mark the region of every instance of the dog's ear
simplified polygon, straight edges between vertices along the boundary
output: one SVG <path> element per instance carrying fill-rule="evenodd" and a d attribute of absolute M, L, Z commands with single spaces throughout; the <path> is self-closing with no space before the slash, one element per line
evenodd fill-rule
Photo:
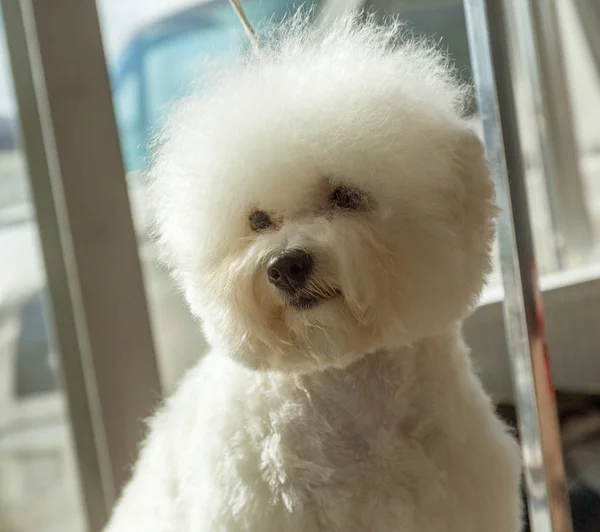
<path fill-rule="evenodd" d="M 462 179 L 487 179 L 489 172 L 484 147 L 482 142 L 475 132 L 469 129 L 463 129 L 458 134 L 455 155 L 461 174 Z"/>
<path fill-rule="evenodd" d="M 463 206 L 467 215 L 486 209 L 492 217 L 496 214 L 495 201 L 495 191 L 493 183 L 490 177 L 490 170 L 482 141 L 472 130 L 466 128 L 459 132 L 454 155 L 456 171 L 464 187 L 465 193 L 465 202 Z"/>

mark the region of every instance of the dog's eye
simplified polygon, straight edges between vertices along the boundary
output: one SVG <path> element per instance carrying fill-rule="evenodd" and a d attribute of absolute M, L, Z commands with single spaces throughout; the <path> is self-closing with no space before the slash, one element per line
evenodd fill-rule
<path fill-rule="evenodd" d="M 250 226 L 253 232 L 260 232 L 265 230 L 269 228 L 273 223 L 269 214 L 264 211 L 260 210 L 256 210 L 250 214 L 249 219 Z"/>
<path fill-rule="evenodd" d="M 366 205 L 366 196 L 360 191 L 351 187 L 341 185 L 334 188 L 331 194 L 331 199 L 332 205 L 336 208 L 344 210 L 354 211 L 363 209 Z"/>

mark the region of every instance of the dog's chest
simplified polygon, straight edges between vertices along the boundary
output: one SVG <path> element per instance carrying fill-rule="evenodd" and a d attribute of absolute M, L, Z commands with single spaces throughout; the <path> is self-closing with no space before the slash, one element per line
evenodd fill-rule
<path fill-rule="evenodd" d="M 246 418 L 244 428 L 235 430 L 216 458 L 218 470 L 227 470 L 227 476 L 221 475 L 218 481 L 223 491 L 220 501 L 236 501 L 238 520 L 269 523 L 270 528 L 260 528 L 261 532 L 282 531 L 357 531 L 388 532 L 390 523 L 402 523 L 405 531 L 417 530 L 412 501 L 416 499 L 424 506 L 434 505 L 438 493 L 445 492 L 444 478 L 436 464 L 436 427 L 426 413 L 405 404 L 402 409 L 378 389 L 374 393 L 356 388 L 350 396 L 334 391 L 323 394 L 297 388 L 288 395 L 278 393 L 267 409 L 252 413 Z"/>
<path fill-rule="evenodd" d="M 409 403 L 399 405 L 381 389 L 372 393 L 356 392 L 354 396 L 334 395 L 306 395 L 303 399 L 298 389 L 298 395 L 271 412 L 267 433 L 260 438 L 262 442 L 260 480 L 284 512 L 299 516 L 299 520 L 312 519 L 324 530 L 365 530 L 387 532 L 389 523 L 402 522 L 407 530 L 413 530 L 411 523 L 415 521 L 414 500 L 424 507 L 434 507 L 439 494 L 447 492 L 447 478 L 437 462 L 442 461 L 439 429 L 426 412 L 418 411 Z"/>
<path fill-rule="evenodd" d="M 458 394 L 442 394 L 435 379 L 426 380 L 416 366 L 374 383 L 368 374 L 347 382 L 291 383 L 275 383 L 276 388 L 249 385 L 247 394 L 212 398 L 210 413 L 199 425 L 202 429 L 190 438 L 189 458 L 182 457 L 181 484 L 186 487 L 182 503 L 192 511 L 187 529 L 196 531 L 297 532 L 480 532 L 513 531 L 503 518 L 518 502 L 518 471 L 514 443 L 491 413 L 487 400 L 478 386 Z M 501 493 L 509 493 L 509 499 L 497 500 Z"/>

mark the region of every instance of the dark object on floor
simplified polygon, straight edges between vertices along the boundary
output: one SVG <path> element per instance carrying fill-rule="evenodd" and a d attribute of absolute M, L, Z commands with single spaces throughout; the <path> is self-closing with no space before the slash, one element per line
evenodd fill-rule
<path fill-rule="evenodd" d="M 580 481 L 572 486 L 569 492 L 573 525 L 573 532 L 596 532 L 600 531 L 600 494 Z M 530 532 L 531 530 L 528 520 L 528 516 L 525 514 L 525 525 L 522 532 Z"/>
<path fill-rule="evenodd" d="M 596 448 L 600 449 L 600 397 L 591 395 L 573 394 L 557 392 L 558 413 L 564 445 L 563 452 L 568 481 L 570 486 L 569 493 L 574 532 L 600 532 L 600 480 L 593 485 L 585 482 L 585 478 L 590 476 L 591 468 L 600 462 L 600 453 L 595 452 Z M 498 414 L 517 432 L 517 416 L 513 405 L 502 404 L 497 406 Z M 531 532 L 526 510 L 524 511 L 525 526 L 522 532 Z M 524 509 L 526 507 L 526 496 L 523 490 Z"/>
<path fill-rule="evenodd" d="M 570 489 L 570 498 L 573 521 L 574 532 L 598 532 L 600 529 L 600 494 L 582 483 L 577 483 Z"/>

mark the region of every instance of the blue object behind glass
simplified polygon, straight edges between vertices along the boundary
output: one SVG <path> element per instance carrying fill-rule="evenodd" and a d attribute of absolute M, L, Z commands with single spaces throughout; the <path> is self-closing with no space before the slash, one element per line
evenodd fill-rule
<path fill-rule="evenodd" d="M 185 95 L 195 81 L 200 79 L 207 59 L 213 62 L 230 60 L 246 50 L 249 43 L 238 18 L 227 0 L 215 0 L 209 3 L 195 6 L 158 21 L 141 31 L 129 44 L 117 65 L 111 72 L 115 109 L 126 171 L 142 170 L 147 164 L 147 144 L 152 133 L 161 124 L 171 105 Z M 294 12 L 299 4 L 294 0 L 253 0 L 245 2 L 246 13 L 254 25 L 266 20 L 277 21 Z M 320 2 L 307 2 L 312 6 Z"/>

